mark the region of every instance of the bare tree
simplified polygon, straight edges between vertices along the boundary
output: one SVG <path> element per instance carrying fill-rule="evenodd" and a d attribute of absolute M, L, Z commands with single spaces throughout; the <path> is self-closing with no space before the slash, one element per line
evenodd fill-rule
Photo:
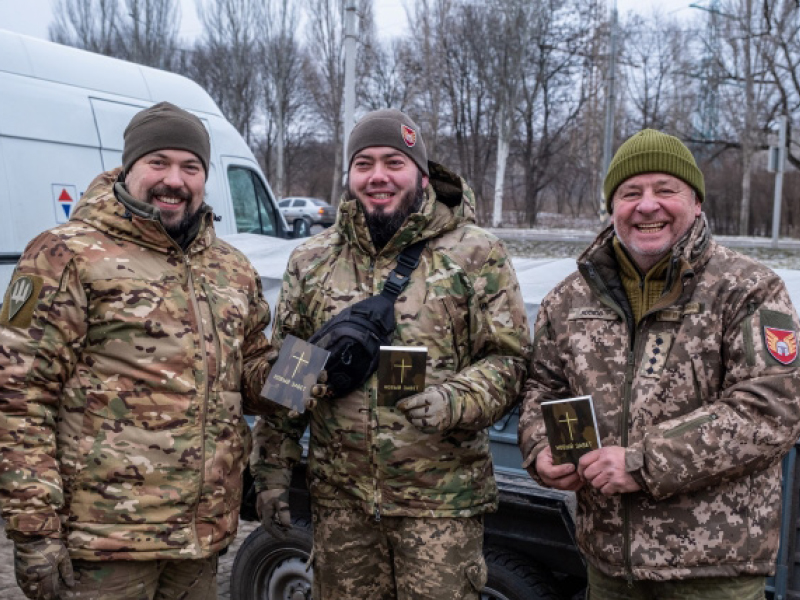
<path fill-rule="evenodd" d="M 497 84 L 495 94 L 495 104 L 498 115 L 498 129 L 494 205 L 492 226 L 499 227 L 503 219 L 503 197 L 507 159 L 509 155 L 511 139 L 515 129 L 517 100 L 519 95 L 524 66 L 528 63 L 528 54 L 533 46 L 528 43 L 534 28 L 534 4 L 524 0 L 496 0 L 496 6 L 490 8 L 490 31 L 494 32 L 491 46 L 494 51 L 493 72 Z"/>
<path fill-rule="evenodd" d="M 649 19 L 634 14 L 625 25 L 623 38 L 624 48 L 621 62 L 628 99 L 633 109 L 629 114 L 633 131 L 648 128 L 674 130 L 685 122 L 685 115 L 679 113 L 681 90 L 692 89 L 697 85 L 686 78 L 692 67 L 687 58 L 693 58 L 693 53 L 687 51 L 690 41 L 678 22 L 656 12 Z"/>
<path fill-rule="evenodd" d="M 264 97 L 267 110 L 266 118 L 267 134 L 266 139 L 268 149 L 274 128 L 275 150 L 276 163 L 273 172 L 274 189 L 280 198 L 286 194 L 286 152 L 287 130 L 291 122 L 301 108 L 301 94 L 302 78 L 296 75 L 302 70 L 303 60 L 303 53 L 297 37 L 298 14 L 295 3 L 285 0 L 266 0 L 264 7 L 263 29 L 261 43 L 264 58 L 262 80 L 264 87 Z"/>
<path fill-rule="evenodd" d="M 205 4 L 199 4 L 198 8 L 204 28 L 203 36 L 195 45 L 188 74 L 209 92 L 225 115 L 250 144 L 253 140 L 252 129 L 261 92 L 258 64 L 260 56 L 256 29 L 260 26 L 260 13 L 258 0 L 206 0 Z"/>
<path fill-rule="evenodd" d="M 58 43 L 80 48 L 110 56 L 117 56 L 120 50 L 119 33 L 119 28 L 120 13 L 118 0 L 58 0 L 54 6 L 54 21 L 49 27 L 49 38 Z"/>
<path fill-rule="evenodd" d="M 330 202 L 337 205 L 342 189 L 341 177 L 343 160 L 342 156 L 344 75 L 343 37 L 344 29 L 343 0 L 306 0 L 307 32 L 306 36 L 308 53 L 316 59 L 306 64 L 307 89 L 318 117 L 321 128 L 328 133 L 333 157 L 333 169 Z M 371 23 L 371 0 L 359 0 L 357 6 L 362 22 Z"/>
<path fill-rule="evenodd" d="M 788 161 L 796 168 L 800 170 L 800 145 L 792 136 L 792 123 L 797 123 L 800 118 L 800 8 L 796 0 L 775 0 L 762 6 L 765 28 L 764 42 L 761 51 L 777 90 L 777 94 L 769 113 L 771 119 L 783 113 L 789 117 Z"/>
<path fill-rule="evenodd" d="M 178 62 L 178 37 L 180 26 L 180 11 L 176 0 L 125 0 L 126 13 L 119 21 L 119 30 L 123 51 L 123 58 L 142 64 L 158 68 L 172 70 Z"/>

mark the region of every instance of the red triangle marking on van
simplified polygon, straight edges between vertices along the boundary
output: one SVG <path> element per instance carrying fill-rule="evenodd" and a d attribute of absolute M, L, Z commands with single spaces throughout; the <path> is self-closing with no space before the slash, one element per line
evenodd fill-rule
<path fill-rule="evenodd" d="M 61 195 L 59 196 L 58 200 L 61 201 L 65 201 L 72 202 L 73 200 L 71 196 L 69 194 L 66 189 L 62 189 Z"/>

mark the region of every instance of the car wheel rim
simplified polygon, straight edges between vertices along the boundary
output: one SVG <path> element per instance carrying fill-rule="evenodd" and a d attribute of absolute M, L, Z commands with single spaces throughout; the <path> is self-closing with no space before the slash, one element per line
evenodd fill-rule
<path fill-rule="evenodd" d="M 257 597 L 266 600 L 311 600 L 313 576 L 310 570 L 306 570 L 307 555 L 300 551 L 290 552 L 283 550 L 268 554 L 263 560 L 257 572 L 258 590 Z"/>

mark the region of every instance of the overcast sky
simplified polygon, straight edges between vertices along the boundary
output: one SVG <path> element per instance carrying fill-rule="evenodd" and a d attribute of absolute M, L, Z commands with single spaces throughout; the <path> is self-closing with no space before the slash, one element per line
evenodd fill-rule
<path fill-rule="evenodd" d="M 0 0 L 0 29 L 5 29 L 47 39 L 47 29 L 52 17 L 51 6 L 55 0 Z M 410 35 L 406 28 L 404 5 L 407 0 L 373 0 L 378 34 L 387 36 Z M 693 9 L 688 8 L 691 0 L 617 0 L 619 11 L 637 10 L 649 13 L 656 4 L 667 14 L 673 13 L 679 16 L 690 14 Z M 200 25 L 195 12 L 195 0 L 180 0 L 182 15 L 181 37 L 193 38 L 200 33 Z"/>

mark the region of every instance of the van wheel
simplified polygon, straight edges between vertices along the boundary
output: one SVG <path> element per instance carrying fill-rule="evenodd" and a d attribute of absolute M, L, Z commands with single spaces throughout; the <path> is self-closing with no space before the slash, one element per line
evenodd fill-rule
<path fill-rule="evenodd" d="M 253 531 L 245 540 L 236 554 L 231 573 L 231 600 L 283 599 L 300 600 L 312 600 L 313 569 L 305 570 L 312 547 L 312 537 L 310 520 L 305 519 L 293 519 L 293 528 L 289 531 L 285 540 L 276 540 L 260 527 Z"/>
<path fill-rule="evenodd" d="M 311 223 L 306 217 L 295 219 L 293 223 L 293 234 L 295 238 L 304 237 L 308 237 L 311 233 Z"/>
<path fill-rule="evenodd" d="M 484 553 L 488 568 L 488 581 L 481 593 L 480 600 L 561 600 L 561 596 L 557 593 L 554 580 L 545 570 L 540 567 L 529 564 L 515 554 L 497 550 L 493 548 L 487 548 Z"/>

